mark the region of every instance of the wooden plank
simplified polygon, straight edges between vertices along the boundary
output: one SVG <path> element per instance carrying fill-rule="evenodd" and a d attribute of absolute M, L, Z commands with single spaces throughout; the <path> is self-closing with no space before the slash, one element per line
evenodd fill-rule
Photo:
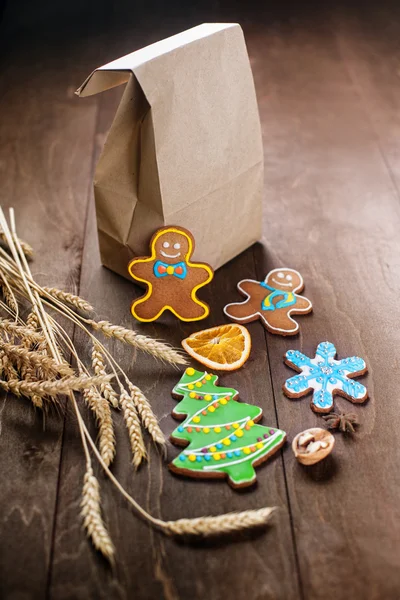
<path fill-rule="evenodd" d="M 142 599 L 165 598 L 221 599 L 229 594 L 244 598 L 252 589 L 255 597 L 275 599 L 299 598 L 296 568 L 287 505 L 281 456 L 277 455 L 258 470 L 258 484 L 254 490 L 241 493 L 232 491 L 225 482 L 196 481 L 177 477 L 170 473 L 159 455 L 152 448 L 149 463 L 135 474 L 130 463 L 129 446 L 121 415 L 116 415 L 117 457 L 113 470 L 121 482 L 147 510 L 159 518 L 172 519 L 273 505 L 281 506 L 274 525 L 266 532 L 225 540 L 187 545 L 166 538 L 142 523 L 100 473 L 105 517 L 117 548 L 117 568 L 113 576 L 87 542 L 81 529 L 78 513 L 83 472 L 83 458 L 74 418 L 68 418 L 63 457 L 56 532 L 54 562 L 50 596 L 56 598 L 116 597 Z M 140 292 L 133 285 L 100 266 L 97 246 L 94 208 L 91 204 L 82 271 L 81 293 L 95 305 L 99 316 L 108 316 L 115 322 L 168 341 L 178 347 L 181 339 L 198 327 L 173 321 L 144 325 L 131 322 L 130 305 L 133 295 Z M 168 436 L 176 425 L 170 414 L 175 404 L 170 392 L 180 374 L 173 369 L 156 363 L 152 358 L 134 354 L 130 349 L 113 344 L 113 349 L 134 382 L 142 388 L 150 399 L 164 431 Z M 264 411 L 264 423 L 274 426 L 276 422 L 263 332 L 255 325 L 252 329 L 254 347 L 251 360 L 239 372 L 221 377 L 221 381 L 238 389 L 243 400 L 260 405 Z M 212 286 L 202 295 L 212 305 L 212 317 L 201 323 L 206 327 L 224 321 L 222 310 L 227 290 L 233 290 L 239 273 L 250 274 L 255 273 L 252 249 L 219 271 Z M 118 91 L 103 96 L 97 139 L 102 142 L 118 103 Z M 168 445 L 168 461 L 175 457 L 179 449 Z"/>
<path fill-rule="evenodd" d="M 369 366 L 369 375 L 362 380 L 368 385 L 371 399 L 365 406 L 353 406 L 343 399 L 336 400 L 336 406 L 342 410 L 356 412 L 361 422 L 360 432 L 352 440 L 337 434 L 335 451 L 330 459 L 310 469 L 299 467 L 290 451 L 283 453 L 294 523 L 304 596 L 311 599 L 332 599 L 341 594 L 351 598 L 394 598 L 399 596 L 399 478 L 397 466 L 400 454 L 397 429 L 398 397 L 396 369 L 400 336 L 398 327 L 399 227 L 398 193 L 387 168 L 386 151 L 392 113 L 388 113 L 382 98 L 399 90 L 391 76 L 389 85 L 379 76 L 383 89 L 372 97 L 364 87 L 368 101 L 377 103 L 375 116 L 385 114 L 387 126 L 379 129 L 384 143 L 379 147 L 371 122 L 370 106 L 362 101 L 342 59 L 335 39 L 328 26 L 313 23 L 312 27 L 278 26 L 268 37 L 268 44 L 251 46 L 265 139 L 266 173 L 265 250 L 258 253 L 258 274 L 261 279 L 270 268 L 285 264 L 299 269 L 305 275 L 306 295 L 314 301 L 314 314 L 301 320 L 301 333 L 297 339 L 290 340 L 267 335 L 268 350 L 280 425 L 289 431 L 289 439 L 305 428 L 322 425 L 323 420 L 309 409 L 309 399 L 291 401 L 282 396 L 281 385 L 294 372 L 283 365 L 282 356 L 290 348 L 297 348 L 312 356 L 319 341 L 331 340 L 336 345 L 341 357 L 359 355 L 365 358 Z M 385 70 L 381 48 L 375 45 L 378 56 L 370 66 L 370 74 L 377 76 Z M 358 31 L 365 47 L 369 42 L 367 28 Z M 358 73 L 358 57 L 353 54 L 352 69 Z"/>
<path fill-rule="evenodd" d="M 15 207 L 18 232 L 36 249 L 32 270 L 41 282 L 75 290 L 79 279 L 85 219 L 96 113 L 96 101 L 77 106 L 73 94 L 75 79 L 82 69 L 86 72 L 85 63 L 73 70 L 76 57 L 67 53 L 67 47 L 61 43 L 47 55 L 45 45 L 38 40 L 34 46 L 3 41 L 0 85 L 2 92 L 0 103 L 0 179 L 3 206 Z M 2 491 L 0 495 L 0 534 L 4 548 L 0 555 L 0 594 L 2 598 L 44 597 L 49 569 L 63 427 L 62 409 L 44 415 L 35 411 L 27 400 L 2 395 L 0 402 L 1 425 L 0 456 L 2 467 Z"/>
<path fill-rule="evenodd" d="M 394 184 L 399 191 L 400 185 L 399 142 L 400 127 L 399 118 L 400 103 L 399 90 L 399 73 L 398 69 L 400 53 L 398 42 L 400 28 L 399 23 L 399 5 L 390 6 L 381 3 L 371 7 L 367 14 L 357 13 L 350 16 L 340 11 L 335 17 L 334 22 L 336 39 L 349 76 L 376 135 L 377 142 Z"/>

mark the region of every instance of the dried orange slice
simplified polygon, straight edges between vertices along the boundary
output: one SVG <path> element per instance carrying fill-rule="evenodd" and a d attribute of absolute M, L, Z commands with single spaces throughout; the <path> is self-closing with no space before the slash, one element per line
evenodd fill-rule
<path fill-rule="evenodd" d="M 211 370 L 221 370 L 230 371 L 238 369 L 245 363 L 249 356 L 251 347 L 251 338 L 249 332 L 244 326 L 237 324 L 228 324 L 215 327 L 197 332 L 186 338 L 181 342 L 183 347 L 189 355 Z"/>

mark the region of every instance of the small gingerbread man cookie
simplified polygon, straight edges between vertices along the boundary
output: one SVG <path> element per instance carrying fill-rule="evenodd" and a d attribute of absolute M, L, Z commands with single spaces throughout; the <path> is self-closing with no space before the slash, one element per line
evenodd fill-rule
<path fill-rule="evenodd" d="M 304 289 L 303 279 L 299 272 L 286 268 L 279 268 L 270 271 L 263 282 L 248 279 L 238 282 L 238 290 L 247 298 L 244 302 L 228 304 L 224 309 L 225 314 L 233 321 L 241 323 L 251 322 L 260 318 L 266 329 L 272 333 L 286 336 L 298 334 L 299 324 L 291 318 L 291 314 L 305 314 L 312 311 L 312 304 L 308 299 L 295 293 Z"/>
<path fill-rule="evenodd" d="M 132 315 L 139 321 L 148 322 L 153 321 L 160 317 L 165 310 L 169 310 L 182 321 L 195 321 L 203 319 L 209 315 L 209 306 L 197 298 L 196 294 L 197 290 L 209 283 L 213 277 L 213 270 L 208 264 L 191 262 L 190 259 L 195 247 L 194 238 L 190 232 L 180 227 L 169 226 L 159 229 L 153 236 L 150 243 L 151 256 L 134 258 L 129 264 L 128 268 L 130 275 L 136 280 L 146 284 L 148 289 L 146 294 L 133 302 L 131 308 Z"/>

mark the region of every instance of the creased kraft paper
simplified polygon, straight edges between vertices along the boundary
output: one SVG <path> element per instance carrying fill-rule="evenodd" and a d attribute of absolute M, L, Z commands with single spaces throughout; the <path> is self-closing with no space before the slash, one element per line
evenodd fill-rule
<path fill-rule="evenodd" d="M 195 259 L 208 262 L 216 269 L 231 259 L 260 238 L 263 179 L 263 158 L 261 132 L 253 79 L 242 30 L 238 24 L 203 24 L 118 59 L 94 71 L 77 91 L 79 96 L 88 96 L 122 84 L 126 86 L 96 169 L 94 187 L 101 256 L 104 265 L 128 278 L 127 264 L 133 256 L 146 255 L 150 238 L 156 229 L 164 225 L 179 225 L 191 230 L 196 240 Z"/>

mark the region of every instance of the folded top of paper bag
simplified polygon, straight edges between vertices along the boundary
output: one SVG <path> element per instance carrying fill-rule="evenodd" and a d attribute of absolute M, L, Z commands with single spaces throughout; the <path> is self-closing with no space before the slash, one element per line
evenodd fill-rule
<path fill-rule="evenodd" d="M 91 73 L 80 87 L 77 89 L 76 94 L 82 97 L 90 96 L 125 83 L 129 80 L 129 72 L 133 72 L 137 67 L 163 55 L 172 52 L 178 48 L 219 32 L 232 27 L 241 27 L 237 24 L 233 23 L 205 23 L 155 43 L 112 61 L 100 67 Z"/>

